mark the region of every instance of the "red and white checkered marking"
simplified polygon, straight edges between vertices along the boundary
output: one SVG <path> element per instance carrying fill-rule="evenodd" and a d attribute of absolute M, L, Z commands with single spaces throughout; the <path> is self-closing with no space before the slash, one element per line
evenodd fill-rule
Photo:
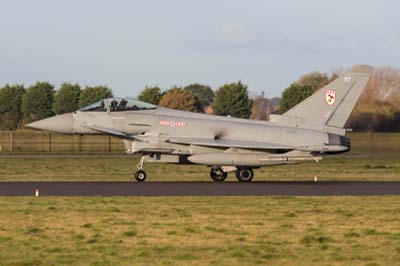
<path fill-rule="evenodd" d="M 185 127 L 186 125 L 187 124 L 183 121 L 176 121 L 175 124 L 176 127 Z"/>
<path fill-rule="evenodd" d="M 169 121 L 165 120 L 160 120 L 160 126 L 169 126 L 170 125 Z"/>
<path fill-rule="evenodd" d="M 165 120 L 160 120 L 159 125 L 160 123 L 160 126 L 176 127 L 180 127 L 181 128 L 186 127 L 186 122 L 184 121 Z"/>

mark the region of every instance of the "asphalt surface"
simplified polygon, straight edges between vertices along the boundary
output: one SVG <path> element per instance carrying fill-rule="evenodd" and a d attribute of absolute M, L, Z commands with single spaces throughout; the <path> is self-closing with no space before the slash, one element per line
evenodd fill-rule
<path fill-rule="evenodd" d="M 277 182 L 273 181 L 255 182 L 250 183 L 228 182 L 221 183 L 207 182 L 146 182 L 142 183 L 134 182 L 0 182 L 0 196 L 34 196 L 37 188 L 39 191 L 39 196 L 239 196 L 262 195 L 299 196 L 325 196 L 348 195 L 400 195 L 400 182 L 337 182 L 322 181 L 316 182 Z"/>

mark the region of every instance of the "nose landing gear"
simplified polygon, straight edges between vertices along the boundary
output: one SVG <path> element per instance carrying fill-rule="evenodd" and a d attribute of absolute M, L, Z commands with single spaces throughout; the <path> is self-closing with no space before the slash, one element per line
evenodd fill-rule
<path fill-rule="evenodd" d="M 138 170 L 135 173 L 135 178 L 138 182 L 142 182 L 146 180 L 147 176 L 146 172 L 144 170 L 145 157 L 143 156 L 140 161 L 138 165 L 137 166 Z"/>
<path fill-rule="evenodd" d="M 135 179 L 140 182 L 146 181 L 145 180 L 147 177 L 147 175 L 145 171 L 141 170 L 137 170 L 135 173 Z"/>

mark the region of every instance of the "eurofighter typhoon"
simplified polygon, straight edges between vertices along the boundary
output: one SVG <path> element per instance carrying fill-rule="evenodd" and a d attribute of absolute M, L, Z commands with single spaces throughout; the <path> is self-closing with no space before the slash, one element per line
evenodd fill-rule
<path fill-rule="evenodd" d="M 259 121 L 179 111 L 156 106 L 136 100 L 125 98 L 111 98 L 102 100 L 72 113 L 59 115 L 28 124 L 27 127 L 67 134 L 106 134 L 123 139 L 127 154 L 143 154 L 135 174 L 136 181 L 144 181 L 147 175 L 144 169 L 145 163 L 158 162 L 181 164 L 202 164 L 210 167 L 210 177 L 215 181 L 225 181 L 229 172 L 235 172 L 236 178 L 242 182 L 250 182 L 254 177 L 253 169 L 266 166 L 295 163 L 310 160 L 319 161 L 323 155 L 342 153 L 350 150 L 350 140 L 346 135 L 345 124 L 360 95 L 372 74 L 373 68 L 365 65 L 359 65 L 351 68 L 345 73 L 282 115 L 271 115 L 270 121 Z"/>

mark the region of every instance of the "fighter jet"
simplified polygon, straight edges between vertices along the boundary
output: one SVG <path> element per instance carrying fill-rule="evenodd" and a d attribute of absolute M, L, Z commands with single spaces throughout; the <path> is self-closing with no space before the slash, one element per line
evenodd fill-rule
<path fill-rule="evenodd" d="M 211 179 L 218 182 L 225 181 L 229 172 L 234 172 L 237 179 L 242 182 L 250 182 L 254 177 L 253 169 L 267 166 L 296 163 L 311 160 L 318 162 L 325 155 L 341 153 L 350 151 L 350 140 L 346 135 L 345 124 L 360 95 L 370 78 L 373 68 L 366 65 L 359 65 L 351 68 L 338 78 L 283 114 L 271 116 L 269 121 L 258 121 L 174 110 L 127 98 L 113 98 L 105 99 L 71 113 L 59 115 L 26 125 L 31 128 L 67 134 L 108 134 L 122 139 L 127 153 L 132 154 L 141 153 L 142 157 L 135 173 L 135 180 L 140 181 L 146 180 L 147 175 L 144 169 L 145 163 L 156 162 L 179 164 L 200 164 L 209 166 Z"/>

